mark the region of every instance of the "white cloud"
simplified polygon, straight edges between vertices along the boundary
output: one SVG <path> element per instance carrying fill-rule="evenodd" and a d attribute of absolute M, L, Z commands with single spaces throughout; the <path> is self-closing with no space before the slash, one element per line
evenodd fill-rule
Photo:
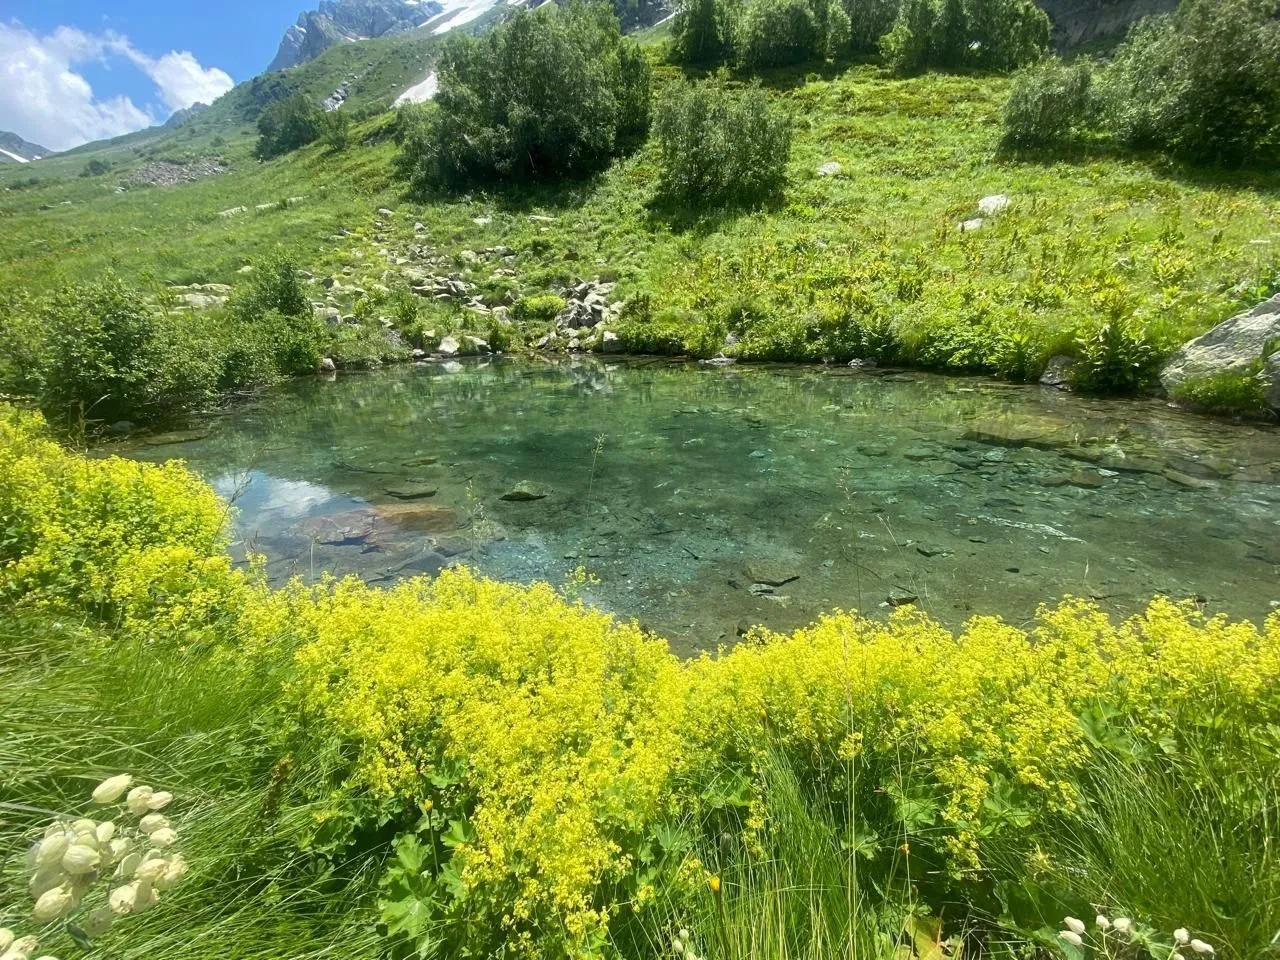
<path fill-rule="evenodd" d="M 112 32 L 92 34 L 70 27 L 59 27 L 47 35 L 40 36 L 16 23 L 0 23 L 0 127 L 57 151 L 92 140 L 120 135 L 164 121 L 169 113 L 199 101 L 208 103 L 234 86 L 230 76 L 218 68 L 203 68 L 192 53 L 173 51 L 155 59 L 134 48 L 128 38 Z M 154 82 L 159 105 L 139 107 L 127 96 L 97 97 L 89 83 L 73 67 L 91 61 L 107 62 L 115 58 L 126 58 Z"/>

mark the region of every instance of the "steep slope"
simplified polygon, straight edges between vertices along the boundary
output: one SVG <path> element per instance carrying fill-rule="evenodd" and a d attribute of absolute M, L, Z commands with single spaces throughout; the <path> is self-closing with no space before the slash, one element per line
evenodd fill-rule
<path fill-rule="evenodd" d="M 12 132 L 0 131 L 0 164 L 7 164 L 26 163 L 32 160 L 39 159 L 53 152 L 47 148 L 27 141 Z"/>
<path fill-rule="evenodd" d="M 385 36 L 410 30 L 423 25 L 441 13 L 444 8 L 437 0 L 321 0 L 318 9 L 303 12 L 283 37 L 276 56 L 268 67 L 268 71 L 282 70 L 311 60 L 330 47 L 342 43 Z"/>
<path fill-rule="evenodd" d="M 1068 48 L 1098 40 L 1123 36 L 1130 25 L 1145 16 L 1169 12 L 1176 8 L 1178 0 L 1037 0 L 1038 4 L 1047 12 L 1053 25 L 1054 45 L 1060 48 Z"/>

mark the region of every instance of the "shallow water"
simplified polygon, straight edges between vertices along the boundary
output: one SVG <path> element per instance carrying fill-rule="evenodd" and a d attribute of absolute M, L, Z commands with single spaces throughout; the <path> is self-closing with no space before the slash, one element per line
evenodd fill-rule
<path fill-rule="evenodd" d="M 659 360 L 602 362 L 587 358 L 557 362 L 513 361 L 432 364 L 295 382 L 188 431 L 127 442 L 118 452 L 144 459 L 185 458 L 237 506 L 235 551 L 265 553 L 272 580 L 350 573 L 381 584 L 462 560 L 495 577 L 558 582 L 580 565 L 600 580 L 585 591 L 590 601 L 665 634 L 681 653 L 716 646 L 754 622 L 789 629 L 834 606 L 876 615 L 910 599 L 948 624 L 985 612 L 1025 621 L 1040 603 L 1067 594 L 1091 597 L 1118 615 L 1134 612 L 1154 593 L 1198 598 L 1207 609 L 1261 621 L 1280 600 L 1280 430 L 1193 418 L 1155 402 L 1094 402 L 1050 389 L 930 375 L 787 367 L 708 368 Z"/>

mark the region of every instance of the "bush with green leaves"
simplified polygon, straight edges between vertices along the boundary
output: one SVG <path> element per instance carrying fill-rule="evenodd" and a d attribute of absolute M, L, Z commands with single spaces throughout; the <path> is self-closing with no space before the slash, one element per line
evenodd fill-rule
<path fill-rule="evenodd" d="M 657 109 L 656 130 L 661 152 L 660 194 L 669 201 L 700 205 L 713 204 L 752 205 L 761 203 L 777 193 L 783 184 L 791 143 L 791 120 L 771 106 L 759 86 L 737 91 L 709 81 L 672 84 L 666 91 Z"/>
<path fill-rule="evenodd" d="M 459 37 L 447 46 L 438 63 L 439 90 L 433 111 L 419 113 L 401 128 L 401 168 L 418 190 L 503 180 L 546 180 L 591 174 L 605 168 L 612 158 L 642 142 L 649 125 L 650 69 L 641 51 L 621 37 L 617 19 L 606 5 L 574 3 L 564 7 L 549 4 L 535 11 L 520 10 L 499 27 L 481 37 Z"/>
<path fill-rule="evenodd" d="M 254 153 L 261 159 L 270 159 L 290 152 L 314 141 L 321 135 L 326 114 L 301 93 L 295 93 L 272 103 L 262 111 L 257 120 L 258 139 Z"/>
<path fill-rule="evenodd" d="M 732 61 L 734 54 L 734 39 L 738 9 L 723 0 L 681 0 L 672 22 L 672 57 L 677 63 L 710 65 Z"/>
<path fill-rule="evenodd" d="M 739 65 L 751 70 L 802 63 L 816 58 L 826 59 L 848 44 L 848 16 L 841 5 L 827 0 L 747 0 L 741 19 L 735 44 Z"/>
<path fill-rule="evenodd" d="M 1280 143 L 1280 6 L 1279 0 L 1184 0 L 1174 14 L 1142 21 L 1133 31 L 1102 76 L 1100 84 L 1105 124 L 1121 141 L 1137 147 L 1154 147 L 1193 162 L 1230 164 L 1273 162 Z"/>
<path fill-rule="evenodd" d="M 1022 72 L 1016 77 L 1004 108 L 1002 145 L 1007 148 L 1018 149 L 1042 147 L 1066 140 L 1087 125 L 1093 109 L 1093 74 L 1089 64 L 1082 62 L 1067 64 L 1056 58 L 1051 58 Z"/>
<path fill-rule="evenodd" d="M 335 152 L 343 150 L 348 146 L 350 135 L 351 117 L 340 110 L 335 110 L 323 115 L 321 125 L 321 135 L 325 145 Z"/>
<path fill-rule="evenodd" d="M 896 74 L 912 74 L 931 67 L 951 69 L 968 68 L 995 71 L 1007 71 L 1037 60 L 1048 49 L 1051 25 L 1045 12 L 1031 0 L 902 0 L 892 27 L 880 40 L 879 48 L 886 65 Z"/>

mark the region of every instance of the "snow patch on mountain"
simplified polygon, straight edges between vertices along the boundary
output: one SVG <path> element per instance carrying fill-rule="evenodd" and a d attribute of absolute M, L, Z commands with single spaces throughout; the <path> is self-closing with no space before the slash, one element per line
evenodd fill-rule
<path fill-rule="evenodd" d="M 394 102 L 394 106 L 398 107 L 410 103 L 421 103 L 432 99 L 438 91 L 438 80 L 436 72 L 432 71 L 424 80 L 410 87 L 400 94 Z"/>

